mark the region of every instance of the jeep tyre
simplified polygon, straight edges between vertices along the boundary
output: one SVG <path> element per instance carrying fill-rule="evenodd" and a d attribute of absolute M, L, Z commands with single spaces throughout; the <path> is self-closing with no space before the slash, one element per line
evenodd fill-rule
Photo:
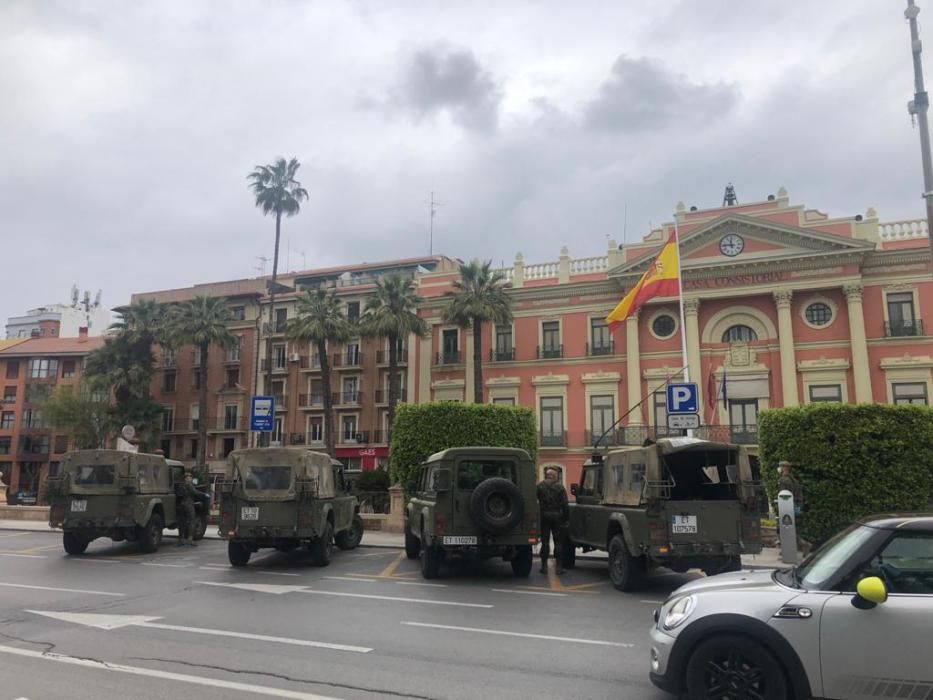
<path fill-rule="evenodd" d="M 433 545 L 424 545 L 421 551 L 421 567 L 422 577 L 427 580 L 439 578 L 442 553 L 440 547 Z M 424 542 L 424 537 L 421 541 Z"/>
<path fill-rule="evenodd" d="M 565 533 L 562 549 L 560 554 L 562 564 L 565 569 L 571 569 L 575 568 L 576 556 L 576 545 L 570 540 L 569 536 Z"/>
<path fill-rule="evenodd" d="M 615 589 L 626 592 L 631 591 L 640 585 L 644 571 L 643 561 L 639 558 L 633 557 L 629 553 L 622 534 L 616 534 L 611 538 L 608 548 L 608 566 L 610 579 Z"/>
<path fill-rule="evenodd" d="M 690 655 L 685 674 L 687 696 L 691 698 L 706 698 L 717 687 L 730 697 L 741 698 L 754 697 L 763 700 L 782 700 L 790 696 L 786 678 L 781 665 L 769 651 L 757 642 L 745 637 L 725 635 L 716 635 L 701 642 Z M 725 697 L 717 692 L 716 697 Z"/>
<path fill-rule="evenodd" d="M 418 538 L 414 536 L 411 530 L 410 522 L 406 520 L 405 527 L 405 547 L 406 557 L 411 560 L 418 559 L 420 555 L 421 544 Z"/>
<path fill-rule="evenodd" d="M 493 535 L 501 535 L 509 533 L 521 522 L 524 514 L 524 498 L 518 486 L 506 478 L 494 477 L 482 481 L 474 490 L 470 498 L 469 511 L 473 522 L 483 531 Z"/>
<path fill-rule="evenodd" d="M 511 565 L 514 576 L 521 578 L 527 578 L 531 573 L 533 562 L 533 553 L 531 545 L 523 545 L 518 547 L 511 561 Z"/>
<path fill-rule="evenodd" d="M 732 556 L 720 558 L 716 559 L 714 564 L 703 567 L 703 571 L 706 576 L 712 576 L 724 573 L 741 571 L 742 567 L 741 558 L 740 554 Z"/>
<path fill-rule="evenodd" d="M 247 565 L 251 555 L 251 551 L 244 545 L 238 542 L 232 541 L 228 541 L 228 558 L 232 566 L 237 567 L 243 567 Z"/>
<path fill-rule="evenodd" d="M 351 550 L 357 547 L 360 543 L 363 537 L 364 528 L 362 519 L 358 514 L 353 517 L 349 528 L 338 533 L 335 537 L 335 542 L 338 548 L 342 550 Z"/>
<path fill-rule="evenodd" d="M 85 552 L 89 544 L 89 540 L 80 534 L 72 531 L 67 531 L 63 533 L 63 547 L 67 554 L 72 555 L 80 555 Z"/>
<path fill-rule="evenodd" d="M 334 545 L 334 537 L 333 524 L 328 520 L 325 525 L 324 530 L 321 536 L 312 540 L 309 546 L 313 561 L 316 566 L 324 567 L 329 565 Z"/>
<path fill-rule="evenodd" d="M 148 522 L 141 530 L 138 538 L 141 551 L 145 553 L 152 553 L 157 551 L 162 541 L 164 522 L 162 516 L 157 512 L 153 512 Z"/>
<path fill-rule="evenodd" d="M 207 530 L 207 521 L 205 517 L 201 515 L 195 517 L 192 528 L 192 538 L 197 541 L 203 539 Z"/>

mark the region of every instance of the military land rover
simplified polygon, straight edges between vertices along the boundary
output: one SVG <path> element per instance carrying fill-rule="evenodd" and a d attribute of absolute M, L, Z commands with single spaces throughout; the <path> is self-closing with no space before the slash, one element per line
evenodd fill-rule
<path fill-rule="evenodd" d="M 157 455 L 100 449 L 76 451 L 65 455 L 61 462 L 58 474 L 47 479 L 47 490 L 50 506 L 50 527 L 63 530 L 63 547 L 68 554 L 81 555 L 93 539 L 108 537 L 116 542 L 127 541 L 138 542 L 143 552 L 156 552 L 162 540 L 163 528 L 178 527 L 174 484 L 184 478 L 185 468 L 183 464 Z M 209 506 L 202 501 L 196 504 L 195 540 L 204 536 Z"/>
<path fill-rule="evenodd" d="M 534 463 L 525 450 L 493 447 L 460 447 L 448 449 L 430 456 L 421 467 L 417 479 L 407 488 L 413 495 L 405 510 L 405 546 L 408 559 L 420 558 L 423 578 L 430 579 L 438 577 L 442 562 L 452 557 L 471 557 L 481 559 L 500 557 L 510 562 L 515 576 L 526 577 L 530 574 L 533 558 L 532 546 L 538 541 L 539 514 L 536 493 L 536 472 Z"/>
<path fill-rule="evenodd" d="M 273 448 L 251 448 L 236 450 L 229 455 L 227 477 L 220 482 L 220 536 L 228 541 L 228 558 L 234 567 L 246 566 L 252 554 L 262 548 L 272 548 L 284 552 L 292 551 L 303 545 L 311 552 L 314 562 L 322 567 L 329 564 L 334 544 L 345 550 L 356 548 L 363 536 L 363 525 L 356 497 L 349 494 L 344 478 L 343 465 L 325 454 L 303 448 L 277 447 Z"/>
<path fill-rule="evenodd" d="M 603 457 L 591 459 L 584 465 L 581 482 L 570 487 L 577 500 L 570 505 L 569 533 L 563 557 L 565 567 L 574 567 L 576 549 L 608 551 L 609 576 L 614 586 L 623 592 L 636 588 L 649 568 L 662 565 L 680 573 L 698 567 L 710 575 L 741 569 L 741 555 L 761 552 L 760 509 L 761 481 L 754 480 L 746 447 L 682 437 L 661 439 L 647 446 L 615 449 Z"/>

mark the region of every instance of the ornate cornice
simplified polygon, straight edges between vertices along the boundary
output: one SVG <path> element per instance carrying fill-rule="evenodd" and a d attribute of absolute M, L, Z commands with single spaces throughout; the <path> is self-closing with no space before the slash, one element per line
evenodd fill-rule
<path fill-rule="evenodd" d="M 793 296 L 793 291 L 789 289 L 781 289 L 773 292 L 773 296 L 778 309 L 790 309 Z"/>

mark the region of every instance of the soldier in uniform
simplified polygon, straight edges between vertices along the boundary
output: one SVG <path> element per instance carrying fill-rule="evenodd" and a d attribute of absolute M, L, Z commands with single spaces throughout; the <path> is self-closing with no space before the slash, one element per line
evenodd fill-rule
<path fill-rule="evenodd" d="M 186 472 L 184 480 L 175 484 L 176 494 L 176 511 L 178 515 L 179 527 L 178 546 L 188 545 L 197 546 L 193 539 L 193 535 L 195 516 L 195 510 L 194 505 L 195 499 L 200 499 L 200 495 L 194 486 L 191 472 Z"/>
<path fill-rule="evenodd" d="M 549 468 L 545 470 L 545 479 L 537 485 L 537 496 L 539 504 L 541 521 L 540 525 L 541 541 L 540 557 L 541 561 L 541 573 L 547 573 L 547 562 L 550 552 L 550 540 L 553 535 L 555 549 L 556 573 L 563 574 L 562 556 L 566 525 L 569 519 L 569 505 L 565 489 L 559 481 L 559 475 L 557 469 Z"/>

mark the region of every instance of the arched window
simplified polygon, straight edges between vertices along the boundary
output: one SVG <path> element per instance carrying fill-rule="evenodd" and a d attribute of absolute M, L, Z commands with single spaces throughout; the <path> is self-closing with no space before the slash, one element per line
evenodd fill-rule
<path fill-rule="evenodd" d="M 744 325 L 733 325 L 724 332 L 722 338 L 722 343 L 749 342 L 758 340 L 758 336 L 754 330 L 748 326 Z"/>

